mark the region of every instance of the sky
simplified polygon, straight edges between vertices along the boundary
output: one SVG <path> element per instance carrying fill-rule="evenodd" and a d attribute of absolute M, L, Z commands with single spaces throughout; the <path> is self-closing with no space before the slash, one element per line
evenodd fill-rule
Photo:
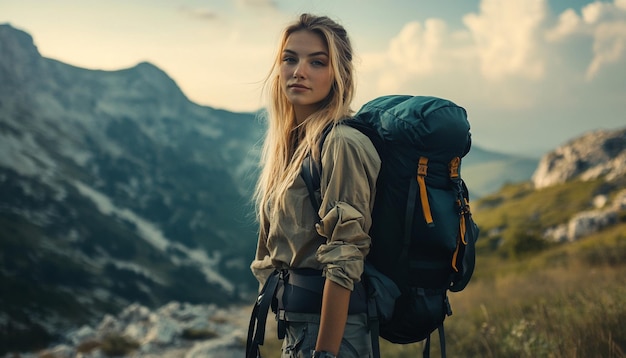
<path fill-rule="evenodd" d="M 281 30 L 303 12 L 329 16 L 345 27 L 353 43 L 357 73 L 357 91 L 354 110 L 375 97 L 391 94 L 427 95 L 446 98 L 467 109 L 475 144 L 485 149 L 537 157 L 588 131 L 626 127 L 626 0 L 389 0 L 222 0 L 0 0 L 0 21 L 30 34 L 43 56 L 88 69 L 119 70 L 147 61 L 159 67 L 175 80 L 187 97 L 198 104 L 238 112 L 255 111 L 263 107 L 262 85 L 276 51 Z"/>

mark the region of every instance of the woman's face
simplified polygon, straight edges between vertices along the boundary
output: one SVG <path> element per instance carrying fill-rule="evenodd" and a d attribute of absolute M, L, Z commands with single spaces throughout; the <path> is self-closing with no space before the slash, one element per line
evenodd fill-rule
<path fill-rule="evenodd" d="M 320 36 L 312 32 L 302 30 L 293 33 L 289 36 L 282 53 L 282 61 L 280 67 L 281 86 L 290 103 L 294 106 L 297 121 L 301 122 L 319 108 L 319 103 L 327 97 L 331 90 L 333 80 L 330 65 L 328 48 Z"/>

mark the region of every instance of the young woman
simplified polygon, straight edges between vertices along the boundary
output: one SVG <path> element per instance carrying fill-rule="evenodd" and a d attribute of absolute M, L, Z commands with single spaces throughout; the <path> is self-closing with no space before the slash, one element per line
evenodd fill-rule
<path fill-rule="evenodd" d="M 352 115 L 350 106 L 355 89 L 351 45 L 345 29 L 327 17 L 304 14 L 284 30 L 277 57 L 266 83 L 270 99 L 268 112 L 269 124 L 261 159 L 262 170 L 256 192 L 257 212 L 260 228 L 257 252 L 250 268 L 262 285 L 272 273 L 281 272 L 283 286 L 276 296 L 278 301 L 279 337 L 284 334 L 282 357 L 372 357 L 372 351 L 366 312 L 366 299 L 360 279 L 370 244 L 369 230 L 380 160 L 372 142 L 363 134 L 352 127 L 336 124 Z M 316 212 L 301 174 L 302 162 L 308 157 L 321 164 L 321 208 Z M 326 128 L 331 128 L 320 152 L 320 139 Z"/>

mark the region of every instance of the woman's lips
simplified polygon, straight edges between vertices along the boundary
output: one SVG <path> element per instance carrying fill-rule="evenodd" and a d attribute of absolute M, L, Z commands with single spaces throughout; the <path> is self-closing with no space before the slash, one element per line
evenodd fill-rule
<path fill-rule="evenodd" d="M 290 88 L 296 89 L 300 89 L 304 90 L 309 89 L 309 88 L 303 85 L 299 84 L 293 84 L 288 86 Z"/>

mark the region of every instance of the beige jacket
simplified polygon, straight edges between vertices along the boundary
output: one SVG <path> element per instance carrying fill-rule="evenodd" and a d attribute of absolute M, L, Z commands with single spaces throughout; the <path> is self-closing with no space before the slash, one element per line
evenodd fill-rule
<path fill-rule="evenodd" d="M 320 223 L 315 213 L 305 184 L 301 176 L 297 177 L 286 193 L 286 209 L 278 212 L 266 222 L 270 224 L 260 230 L 255 260 L 251 263 L 251 270 L 262 285 L 274 268 L 310 268 L 322 270 L 327 278 L 348 289 L 353 290 L 355 282 L 358 282 L 363 271 L 364 259 L 369 251 L 371 240 L 368 234 L 371 224 L 371 213 L 375 196 L 376 182 L 380 168 L 380 159 L 370 140 L 358 130 L 344 125 L 334 127 L 325 140 L 322 152 L 322 167 L 321 186 L 322 204 L 319 211 Z M 270 215 L 267 211 L 262 215 Z"/>

